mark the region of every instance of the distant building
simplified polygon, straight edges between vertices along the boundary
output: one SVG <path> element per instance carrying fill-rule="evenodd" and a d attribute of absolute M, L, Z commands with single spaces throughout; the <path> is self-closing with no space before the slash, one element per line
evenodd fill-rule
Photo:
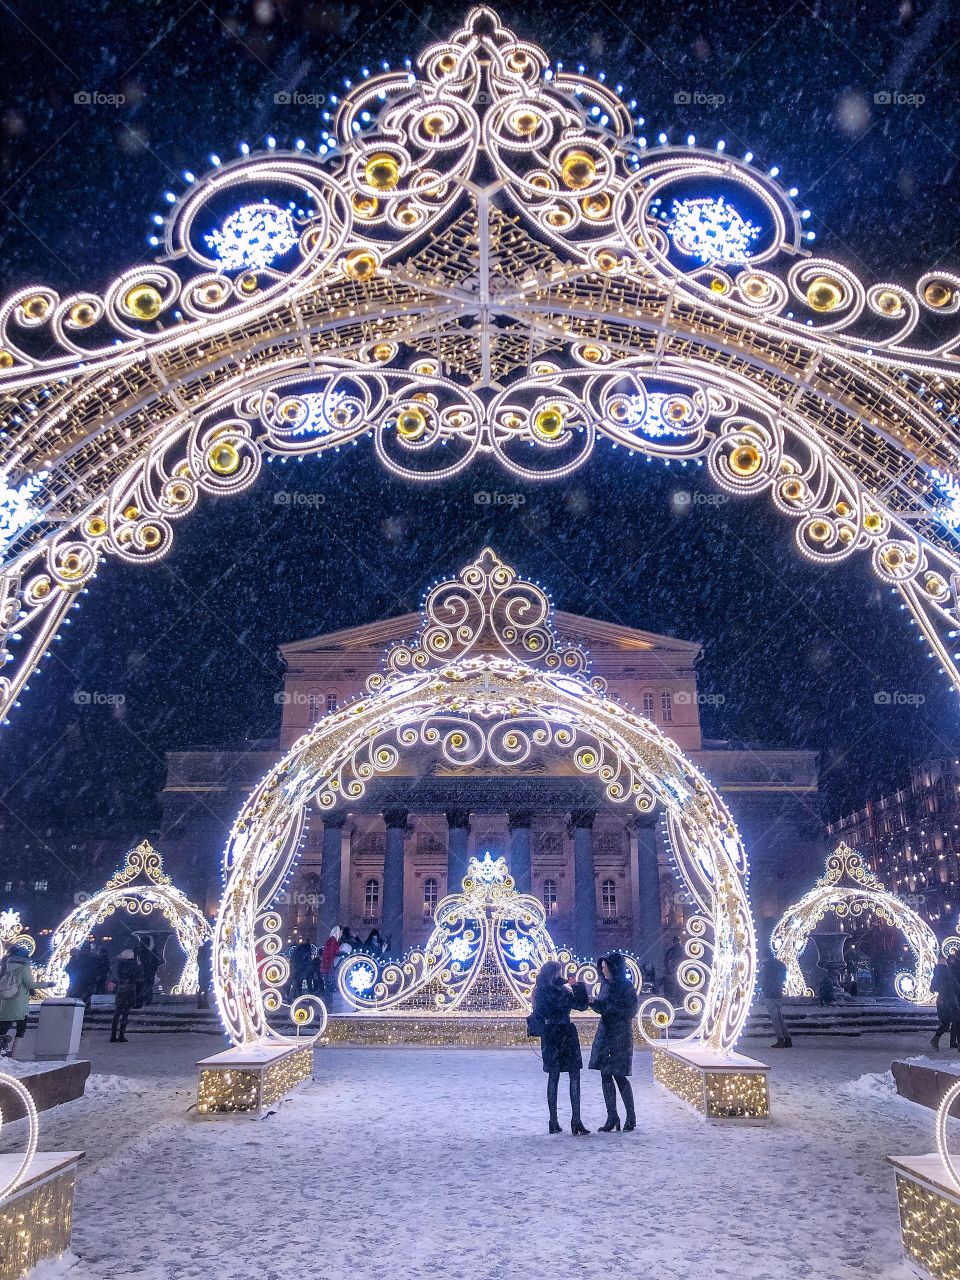
<path fill-rule="evenodd" d="M 314 813 L 297 875 L 285 893 L 289 935 L 313 937 L 330 915 L 363 935 L 380 924 L 387 826 L 401 824 L 405 834 L 404 947 L 427 937 L 437 900 L 461 886 L 447 883 L 448 848 L 453 840 L 470 854 L 504 854 L 509 864 L 518 841 L 530 842 L 533 892 L 543 901 L 557 942 L 572 940 L 574 829 L 590 829 L 595 872 L 595 910 L 598 947 L 627 946 L 659 964 L 665 939 L 682 920 L 686 903 L 674 881 L 659 823 L 639 822 L 626 805 L 584 808 L 582 780 L 571 763 L 546 762 L 534 755 L 518 768 L 433 766 L 423 775 L 407 757 L 398 765 L 395 790 L 408 798 L 387 807 L 374 787 L 338 822 L 342 871 L 339 900 L 318 912 L 316 901 L 324 843 L 324 819 Z M 808 751 L 751 748 L 703 740 L 700 722 L 701 697 L 695 666 L 701 645 L 559 611 L 554 617 L 558 633 L 589 648 L 594 673 L 606 679 L 609 688 L 668 733 L 720 790 L 740 827 L 751 861 L 750 892 L 761 933 L 769 929 L 784 907 L 808 887 L 823 861 L 816 756 Z M 279 740 L 168 753 L 159 844 L 167 869 L 186 892 L 212 907 L 220 890 L 220 860 L 233 820 L 258 781 L 289 746 L 323 716 L 361 693 L 368 675 L 381 670 L 384 647 L 417 633 L 421 615 L 410 614 L 283 645 L 285 668 Z M 641 881 L 649 900 L 641 903 Z"/>
<path fill-rule="evenodd" d="M 863 808 L 827 824 L 827 833 L 834 843 L 841 839 L 858 850 L 887 887 L 905 897 L 941 933 L 955 931 L 960 910 L 960 759 L 946 755 L 915 765 L 901 788 L 874 800 L 868 800 Z"/>

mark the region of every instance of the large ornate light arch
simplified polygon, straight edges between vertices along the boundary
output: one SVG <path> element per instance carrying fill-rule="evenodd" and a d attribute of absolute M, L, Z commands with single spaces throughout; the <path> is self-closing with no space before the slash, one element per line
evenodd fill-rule
<path fill-rule="evenodd" d="M 787 967 L 786 995 L 811 997 L 815 994 L 807 985 L 800 966 L 800 959 L 812 932 L 825 915 L 833 912 L 838 918 L 857 917 L 871 911 L 885 922 L 901 930 L 914 956 L 915 973 L 899 973 L 896 980 L 897 994 L 913 1003 L 927 1005 L 936 1003 L 930 985 L 940 948 L 935 934 L 928 924 L 898 896 L 889 892 L 853 849 L 842 842 L 827 860 L 824 874 L 807 894 L 785 912 L 771 933 L 771 948 Z"/>
<path fill-rule="evenodd" d="M 200 908 L 186 897 L 163 871 L 161 856 L 147 840 L 127 853 L 124 866 L 114 873 L 102 890 L 86 898 L 59 925 L 52 936 L 49 958 L 43 972 L 44 978 L 52 983 L 51 994 L 66 995 L 69 981 L 66 969 L 71 953 L 86 940 L 93 929 L 118 910 L 147 917 L 159 911 L 173 928 L 186 960 L 172 994 L 195 995 L 198 988 L 198 955 L 200 946 L 211 937 L 211 929 Z"/>
<path fill-rule="evenodd" d="M 956 688 L 960 675 L 948 633 L 958 627 L 956 524 L 960 521 L 960 371 L 957 324 L 960 276 L 935 270 L 914 284 L 863 284 L 846 265 L 815 254 L 807 214 L 771 169 L 725 150 L 646 137 L 642 119 L 605 80 L 564 70 L 481 7 L 449 39 L 426 48 L 413 69 L 365 73 L 341 100 L 317 147 L 248 149 L 170 192 L 151 238 L 159 260 L 123 273 L 102 295 L 87 290 L 65 297 L 46 284 L 20 289 L 0 307 L 0 535 L 7 545 L 0 585 L 0 635 L 12 663 L 0 679 L 0 715 L 14 703 L 77 597 L 105 557 L 148 563 L 169 550 L 175 523 L 206 494 L 238 493 L 254 481 L 265 460 L 317 453 L 369 437 L 385 465 L 420 478 L 445 478 L 487 454 L 525 478 L 567 474 L 589 455 L 598 437 L 648 457 L 705 463 L 715 482 L 735 495 L 765 492 L 794 523 L 798 548 L 820 564 L 866 554 L 880 580 L 898 591 Z"/>
<path fill-rule="evenodd" d="M 670 739 L 631 708 L 606 694 L 603 681 L 589 676 L 589 654 L 555 636 L 548 598 L 487 549 L 455 579 L 438 584 L 427 596 L 417 639 L 388 649 L 384 674 L 370 677 L 367 694 L 324 718 L 296 742 L 256 788 L 234 824 L 225 854 L 225 887 L 214 935 L 214 980 L 223 1023 L 235 1044 L 255 1042 L 271 1036 L 266 1015 L 280 1007 L 289 965 L 281 955 L 280 918 L 270 905 L 295 865 L 308 805 L 315 803 L 322 812 L 358 799 L 372 780 L 393 770 L 403 753 L 415 750 L 461 766 L 489 762 L 502 766 L 519 765 L 535 750 L 565 752 L 582 774 L 595 777 L 610 801 L 631 804 L 642 813 L 663 807 L 678 868 L 697 910 L 688 923 L 687 960 L 681 970 L 687 1008 L 698 1016 L 698 1035 L 711 1048 L 726 1053 L 736 1041 L 748 1013 L 754 985 L 755 940 L 745 885 L 746 858 L 740 836 L 720 796 Z M 307 1021 L 310 1010 L 298 1003 L 294 1020 Z"/>

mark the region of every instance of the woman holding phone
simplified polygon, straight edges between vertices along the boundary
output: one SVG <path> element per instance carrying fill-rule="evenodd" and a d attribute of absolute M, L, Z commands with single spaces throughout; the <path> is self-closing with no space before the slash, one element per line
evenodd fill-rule
<path fill-rule="evenodd" d="M 596 998 L 590 1001 L 590 1007 L 600 1013 L 600 1022 L 596 1032 L 589 1061 L 589 1069 L 600 1070 L 603 1095 L 607 1111 L 607 1121 L 600 1128 L 601 1132 L 620 1131 L 621 1125 L 617 1109 L 617 1088 L 622 1096 L 626 1114 L 623 1129 L 626 1133 L 636 1128 L 634 1100 L 629 1078 L 631 1072 L 634 1042 L 633 1021 L 637 1014 L 639 1002 L 637 993 L 629 977 L 624 956 L 616 951 L 601 957 L 599 966 L 602 982 Z"/>
<path fill-rule="evenodd" d="M 560 964 L 555 961 L 547 961 L 538 975 L 533 995 L 533 1020 L 540 1038 L 543 1069 L 548 1075 L 547 1094 L 549 1113 L 549 1134 L 562 1132 L 557 1110 L 558 1102 L 559 1076 L 568 1073 L 571 1107 L 571 1132 L 576 1136 L 586 1136 L 589 1132 L 581 1122 L 581 1102 L 580 1073 L 583 1065 L 578 1031 L 569 1018 L 573 1009 L 585 1010 L 588 1006 L 588 994 L 583 983 L 569 984 L 564 981 Z"/>

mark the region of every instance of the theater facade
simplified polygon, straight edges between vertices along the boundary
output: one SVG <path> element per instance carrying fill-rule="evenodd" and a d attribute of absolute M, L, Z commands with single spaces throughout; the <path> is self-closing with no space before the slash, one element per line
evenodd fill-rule
<path fill-rule="evenodd" d="M 602 800 L 570 761 L 533 754 L 521 765 L 464 767 L 403 755 L 394 771 L 368 788 L 361 800 L 327 815 L 314 814 L 305 833 L 298 870 L 280 896 L 290 938 L 322 939 L 336 922 L 364 936 L 389 922 L 394 953 L 426 940 L 438 900 L 456 888 L 470 855 L 504 855 L 520 889 L 542 899 L 553 937 L 587 955 L 607 947 L 626 947 L 656 966 L 691 905 L 674 876 L 666 834 L 657 818 L 640 818 L 626 806 Z M 739 825 L 751 862 L 750 895 L 761 940 L 784 909 L 809 884 L 823 860 L 816 753 L 706 739 L 701 729 L 701 711 L 724 695 L 701 690 L 696 667 L 700 644 L 559 611 L 554 623 L 561 636 L 590 650 L 593 674 L 605 680 L 609 691 L 655 722 L 717 786 Z M 279 739 L 168 753 L 160 841 L 167 867 L 187 892 L 213 909 L 220 890 L 220 859 L 233 821 L 256 782 L 311 725 L 361 693 L 370 674 L 381 671 L 384 649 L 415 634 L 421 615 L 413 613 L 282 645 L 284 668 Z M 593 894 L 577 889 L 574 862 L 593 866 Z M 402 902 L 384 901 L 399 892 L 397 876 L 385 878 L 385 867 L 402 860 Z"/>

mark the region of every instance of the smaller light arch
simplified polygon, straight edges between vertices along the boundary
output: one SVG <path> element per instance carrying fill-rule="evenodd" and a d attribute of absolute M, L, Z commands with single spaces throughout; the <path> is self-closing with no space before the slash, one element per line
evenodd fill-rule
<path fill-rule="evenodd" d="M 0 910 L 0 959 L 14 946 L 25 947 L 31 956 L 36 952 L 36 942 L 25 930 L 22 924 L 19 911 L 11 909 Z"/>
<path fill-rule="evenodd" d="M 936 1002 L 930 984 L 939 951 L 937 938 L 930 926 L 898 896 L 886 890 L 883 884 L 865 864 L 857 851 L 842 842 L 827 860 L 824 874 L 811 890 L 785 912 L 771 933 L 771 949 L 787 968 L 785 992 L 788 996 L 813 996 L 800 967 L 800 958 L 813 931 L 826 914 L 832 912 L 840 918 L 861 916 L 865 911 L 872 911 L 881 919 L 899 929 L 904 935 L 915 959 L 915 973 L 899 973 L 895 984 L 898 995 L 914 1004 L 931 1005 Z"/>
<path fill-rule="evenodd" d="M 200 948 L 212 935 L 211 929 L 200 908 L 175 887 L 170 877 L 164 873 L 161 856 L 147 840 L 127 853 L 124 865 L 112 876 L 103 889 L 85 899 L 57 927 L 51 940 L 50 956 L 43 970 L 43 978 L 51 985 L 51 994 L 65 996 L 68 986 L 66 966 L 71 954 L 88 936 L 93 929 L 118 910 L 146 917 L 158 910 L 172 926 L 186 959 L 178 981 L 172 989 L 172 995 L 195 995 L 199 985 L 198 956 Z"/>

